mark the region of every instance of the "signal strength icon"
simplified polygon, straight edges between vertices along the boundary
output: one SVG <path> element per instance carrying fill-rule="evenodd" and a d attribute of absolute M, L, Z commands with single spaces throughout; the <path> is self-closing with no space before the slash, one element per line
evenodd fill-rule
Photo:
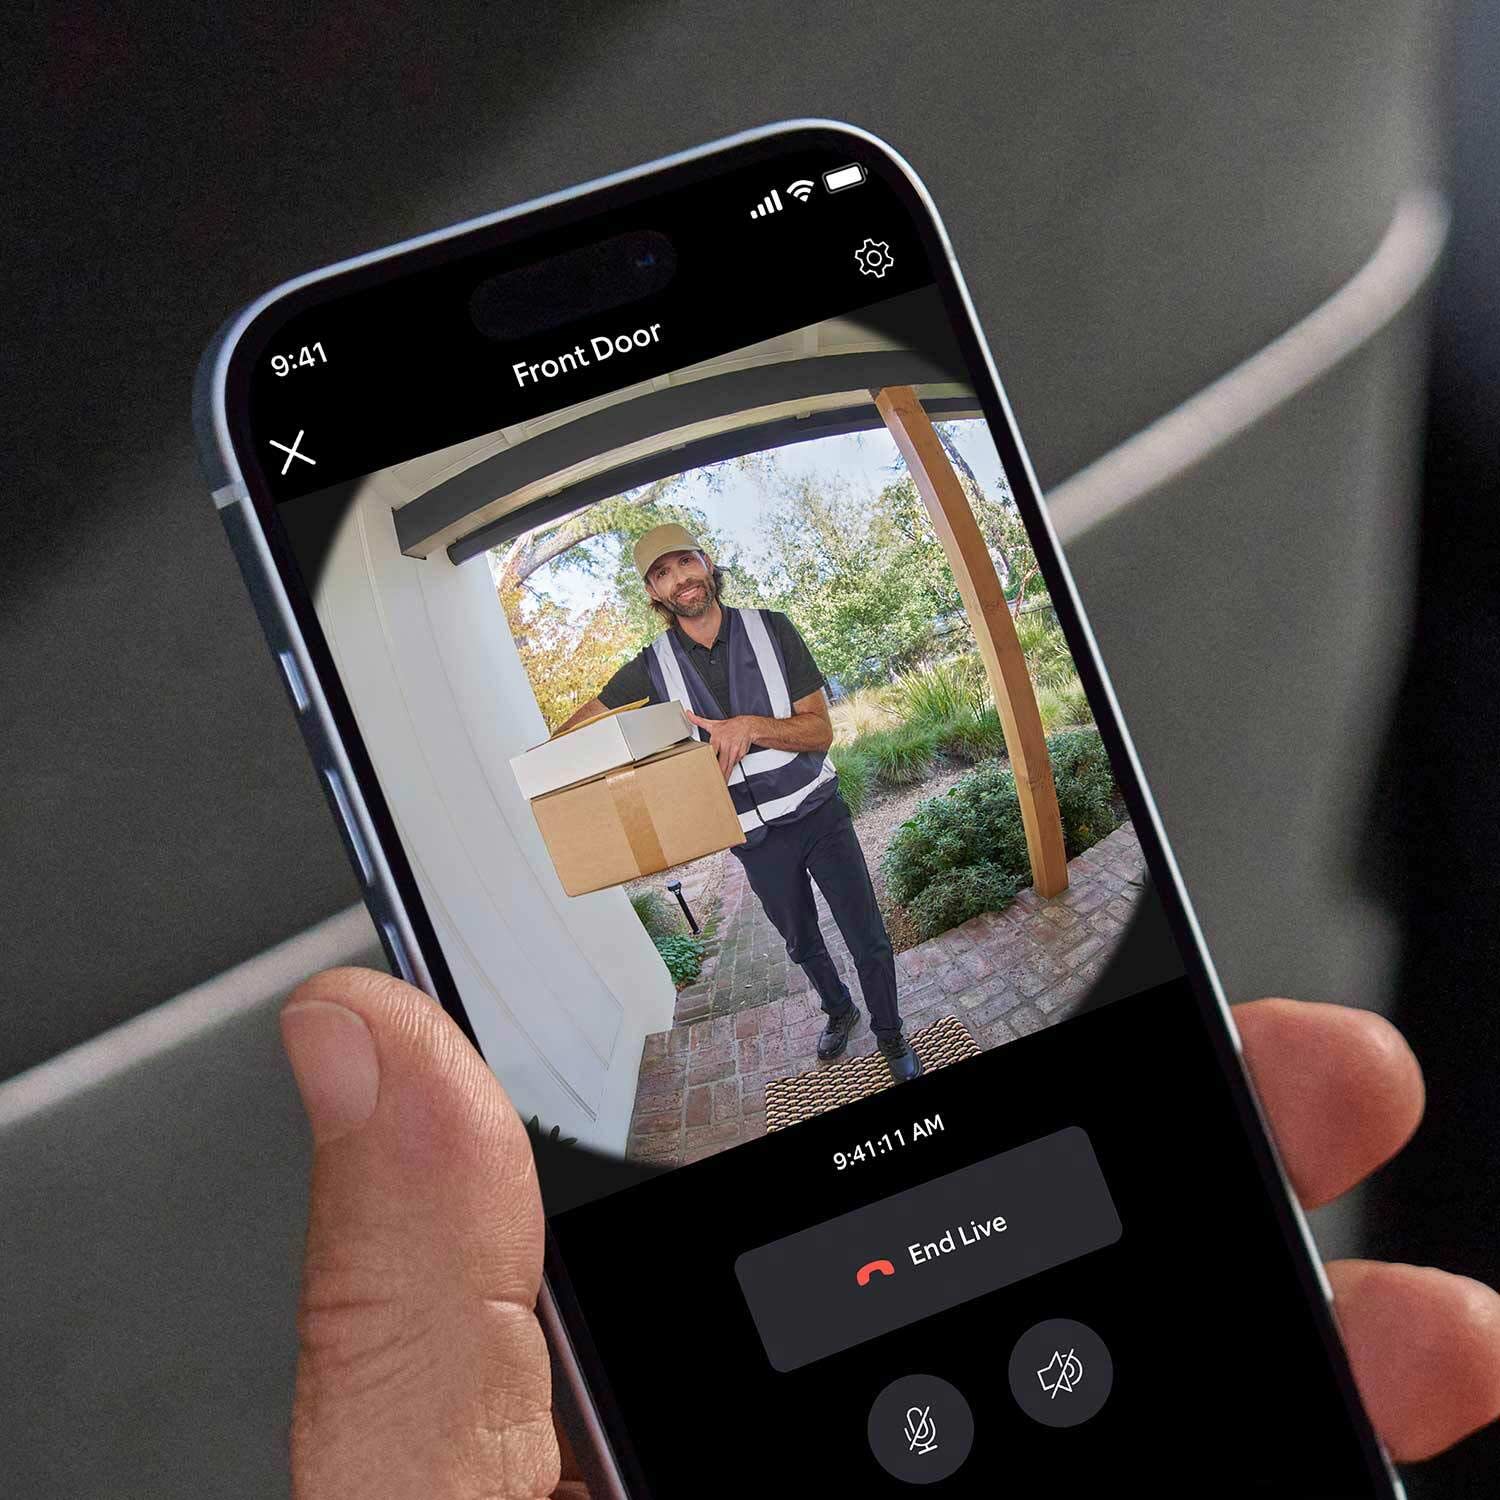
<path fill-rule="evenodd" d="M 784 206 L 778 192 L 774 188 L 769 194 L 765 196 L 757 207 L 751 210 L 750 217 L 756 219 L 782 211 Z"/>
<path fill-rule="evenodd" d="M 800 179 L 790 184 L 787 189 L 788 194 L 801 203 L 805 203 L 809 200 L 813 193 L 815 185 L 810 179 Z"/>

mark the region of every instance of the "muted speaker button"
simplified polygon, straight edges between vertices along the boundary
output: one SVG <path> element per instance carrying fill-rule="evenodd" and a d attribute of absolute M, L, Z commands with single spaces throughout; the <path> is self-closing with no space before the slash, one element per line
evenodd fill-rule
<path fill-rule="evenodd" d="M 1037 1324 L 1023 1334 L 1014 1347 L 1008 1369 L 1011 1390 L 1020 1408 L 1034 1420 L 1049 1427 L 1062 1428 L 1079 1425 L 1097 1414 L 1107 1400 L 1113 1385 L 1113 1362 L 1105 1342 L 1087 1325 L 1068 1319 L 1053 1319 Z"/>

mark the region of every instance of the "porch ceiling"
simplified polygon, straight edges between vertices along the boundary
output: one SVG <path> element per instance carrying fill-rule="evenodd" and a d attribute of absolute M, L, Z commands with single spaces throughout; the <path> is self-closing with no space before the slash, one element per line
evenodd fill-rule
<path fill-rule="evenodd" d="M 889 332 L 849 319 L 835 319 L 794 331 L 398 466 L 399 477 L 417 496 L 392 513 L 402 552 L 418 558 L 444 548 L 455 563 L 600 499 L 674 473 L 784 444 L 882 425 L 871 393 L 886 385 L 914 385 L 933 415 L 977 415 L 973 392 L 952 378 L 951 367 L 898 341 Z"/>

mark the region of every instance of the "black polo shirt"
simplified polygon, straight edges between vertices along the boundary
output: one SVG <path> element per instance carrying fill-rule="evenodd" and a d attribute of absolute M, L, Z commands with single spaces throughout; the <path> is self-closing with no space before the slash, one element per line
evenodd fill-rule
<path fill-rule="evenodd" d="M 785 663 L 790 701 L 794 702 L 827 685 L 801 635 L 787 616 L 779 611 L 761 611 L 778 643 Z M 728 617 L 724 613 L 718 635 L 710 647 L 701 646 L 677 626 L 680 642 L 726 718 L 729 714 L 728 652 L 727 639 Z M 613 709 L 645 699 L 660 702 L 641 654 L 620 668 L 597 695 L 606 708 Z"/>

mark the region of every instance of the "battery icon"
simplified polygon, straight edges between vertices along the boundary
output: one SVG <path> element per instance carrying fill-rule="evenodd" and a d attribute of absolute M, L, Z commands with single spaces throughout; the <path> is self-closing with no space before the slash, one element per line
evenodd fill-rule
<path fill-rule="evenodd" d="M 834 193 L 860 185 L 866 180 L 866 170 L 860 163 L 854 163 L 847 166 L 825 172 L 822 179 L 827 191 Z"/>

